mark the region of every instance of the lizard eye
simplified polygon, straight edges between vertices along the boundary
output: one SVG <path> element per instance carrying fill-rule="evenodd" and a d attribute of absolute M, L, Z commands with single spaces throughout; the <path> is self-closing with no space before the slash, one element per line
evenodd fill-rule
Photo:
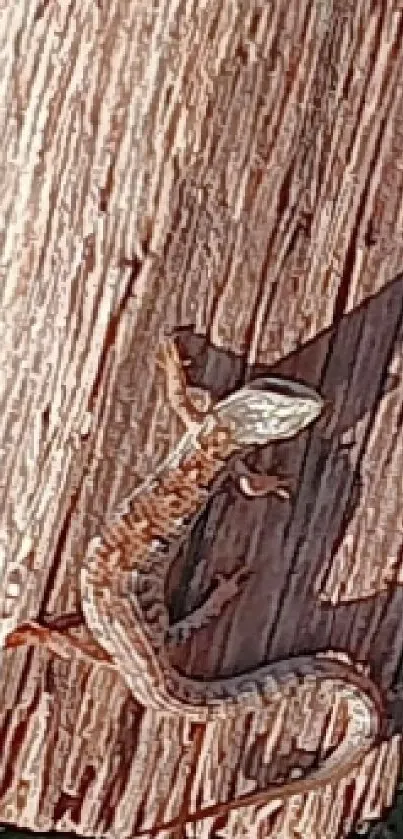
<path fill-rule="evenodd" d="M 321 402 L 321 398 L 317 392 L 309 386 L 299 382 L 289 381 L 284 379 L 267 377 L 255 380 L 248 383 L 248 388 L 252 388 L 259 391 L 270 390 L 271 393 L 290 398 L 304 398 L 315 399 Z"/>

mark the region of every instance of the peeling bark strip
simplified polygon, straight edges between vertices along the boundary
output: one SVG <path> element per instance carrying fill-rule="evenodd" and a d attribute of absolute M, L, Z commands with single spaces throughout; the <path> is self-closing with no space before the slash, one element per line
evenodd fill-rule
<path fill-rule="evenodd" d="M 155 356 L 163 332 L 178 328 L 188 349 L 190 381 L 220 398 L 266 371 L 309 383 L 334 403 L 328 423 L 247 460 L 254 473 L 278 472 L 293 484 L 292 503 L 274 497 L 246 499 L 230 482 L 219 488 L 173 565 L 166 601 L 179 621 L 209 600 L 218 579 L 230 580 L 245 568 L 243 589 L 218 618 L 170 649 L 170 661 L 190 677 L 207 678 L 243 672 L 270 661 L 336 648 L 365 663 L 385 695 L 402 680 L 403 593 L 401 476 L 403 472 L 402 423 L 402 284 L 403 12 L 398 1 L 298 0 L 108 2 L 47 0 L 23 4 L 6 0 L 0 11 L 2 82 L 0 321 L 0 640 L 22 622 L 39 616 L 49 624 L 65 615 L 76 643 L 85 641 L 82 626 L 70 624 L 80 605 L 78 571 L 89 542 L 122 498 L 143 482 L 174 447 L 182 431 L 168 409 Z M 164 835 L 173 835 L 199 810 L 194 835 L 311 837 L 342 837 L 356 821 L 375 818 L 391 800 L 400 770 L 400 734 L 370 753 L 358 769 L 326 791 L 224 813 L 207 809 L 283 780 L 290 767 L 308 771 L 341 741 L 347 721 L 343 700 L 332 707 L 313 685 L 296 685 L 288 700 L 249 715 L 200 726 L 181 718 L 167 719 L 134 703 L 118 675 L 75 657 L 64 662 L 45 650 L 23 647 L 0 655 L 0 820 L 39 830 L 55 829 L 125 839 L 169 823 Z M 390 731 L 401 732 L 401 701 L 389 699 Z"/>

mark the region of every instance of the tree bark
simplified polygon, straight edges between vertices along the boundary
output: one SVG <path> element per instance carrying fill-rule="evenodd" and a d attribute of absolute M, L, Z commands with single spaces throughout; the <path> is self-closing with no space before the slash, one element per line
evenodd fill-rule
<path fill-rule="evenodd" d="M 196 606 L 219 572 L 230 573 L 243 564 L 253 572 L 240 597 L 227 606 L 220 619 L 171 653 L 178 664 L 196 674 L 231 673 L 294 653 L 339 648 L 366 663 L 385 692 L 399 681 L 403 638 L 402 389 L 403 219 L 403 14 L 399 0 L 156 0 L 147 4 L 136 0 L 39 0 L 17 3 L 5 0 L 0 11 L 2 98 L 0 279 L 1 639 L 24 619 L 47 619 L 80 610 L 78 574 L 83 553 L 108 512 L 151 472 L 179 438 L 180 429 L 166 402 L 155 353 L 166 329 L 179 329 L 179 343 L 191 360 L 190 381 L 219 397 L 263 370 L 293 376 L 319 388 L 335 405 L 328 425 L 260 454 L 255 464 L 292 475 L 296 489 L 292 505 L 275 498 L 246 501 L 226 487 L 215 497 L 176 560 L 167 597 L 174 618 Z M 72 830 L 84 835 L 131 837 L 209 805 L 264 786 L 296 766 L 305 768 L 318 744 L 323 713 L 309 687 L 296 692 L 295 707 L 272 706 L 267 712 L 204 727 L 162 717 L 135 704 L 120 677 L 78 659 L 63 663 L 42 649 L 23 648 L 0 655 L 0 820 L 40 830 Z M 193 836 L 330 837 L 343 836 L 355 822 L 378 816 L 392 799 L 401 766 L 399 734 L 367 757 L 360 770 L 330 790 L 197 821 Z M 186 836 L 184 825 L 160 835 Z"/>

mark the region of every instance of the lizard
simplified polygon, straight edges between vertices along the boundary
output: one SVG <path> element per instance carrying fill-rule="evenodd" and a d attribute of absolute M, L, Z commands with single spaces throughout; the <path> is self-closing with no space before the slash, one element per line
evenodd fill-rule
<path fill-rule="evenodd" d="M 170 663 L 168 651 L 169 616 L 165 601 L 165 584 L 172 561 L 171 545 L 184 535 L 208 500 L 212 481 L 223 472 L 235 454 L 292 437 L 312 425 L 325 410 L 326 403 L 316 390 L 300 382 L 271 377 L 253 380 L 214 404 L 208 392 L 204 392 L 203 405 L 191 394 L 176 343 L 172 338 L 164 342 L 159 363 L 165 370 L 168 400 L 185 427 L 178 444 L 149 478 L 133 491 L 106 521 L 101 533 L 90 541 L 80 569 L 81 608 L 85 623 L 79 638 L 69 630 L 69 621 L 57 628 L 30 620 L 16 627 L 3 641 L 6 649 L 26 644 L 44 646 L 65 660 L 76 653 L 120 673 L 137 703 L 165 714 L 180 714 L 202 723 L 264 707 L 269 701 L 282 698 L 308 680 L 316 680 L 347 701 L 351 717 L 343 740 L 317 767 L 300 777 L 205 808 L 205 813 L 222 813 L 235 807 L 263 803 L 305 793 L 345 777 L 382 738 L 385 718 L 384 700 L 379 688 L 363 667 L 339 651 L 295 656 L 265 664 L 250 672 L 224 678 L 208 679 L 187 677 Z M 238 469 L 239 488 L 251 497 L 273 493 L 284 499 L 288 496 L 287 482 L 277 476 L 256 474 Z M 200 819 L 204 811 L 200 815 L 190 816 L 185 821 Z"/>

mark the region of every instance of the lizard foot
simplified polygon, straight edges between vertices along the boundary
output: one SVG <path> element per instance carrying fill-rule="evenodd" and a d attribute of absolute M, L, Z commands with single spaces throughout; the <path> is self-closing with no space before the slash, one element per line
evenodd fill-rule
<path fill-rule="evenodd" d="M 250 498 L 263 497 L 273 494 L 284 500 L 291 500 L 292 488 L 290 478 L 282 477 L 275 475 L 266 475 L 257 473 L 249 472 L 250 473 L 238 475 L 238 484 L 241 491 L 245 496 Z"/>

